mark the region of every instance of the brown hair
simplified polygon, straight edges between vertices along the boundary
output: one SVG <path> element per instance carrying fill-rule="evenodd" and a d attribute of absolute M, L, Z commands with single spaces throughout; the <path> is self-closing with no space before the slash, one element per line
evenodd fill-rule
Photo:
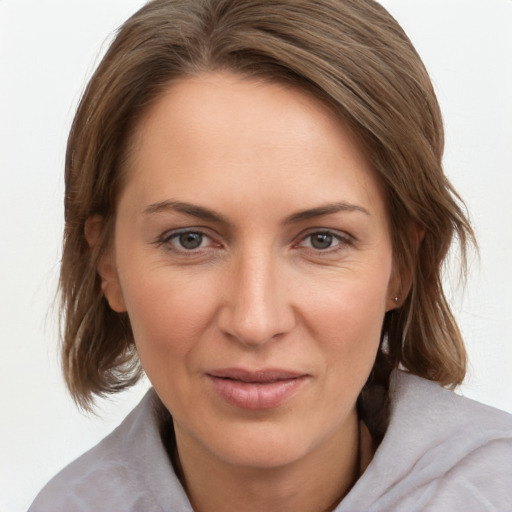
<path fill-rule="evenodd" d="M 454 237 L 460 242 L 464 266 L 467 245 L 474 237 L 459 199 L 442 170 L 443 132 L 441 114 L 429 76 L 413 46 L 397 22 L 374 0 L 173 0 L 151 0 L 121 27 L 84 92 L 69 135 L 66 162 L 65 233 L 60 285 L 65 322 L 63 328 L 63 364 L 67 384 L 76 402 L 87 409 L 96 395 L 115 392 L 135 383 L 141 374 L 128 316 L 113 312 L 103 296 L 97 270 L 98 259 L 111 240 L 117 198 L 122 184 L 123 161 L 129 151 L 129 138 L 144 111 L 176 77 L 223 69 L 247 76 L 282 81 L 309 92 L 328 104 L 353 130 L 367 149 L 367 154 L 386 191 L 395 258 L 404 280 L 398 308 L 386 314 L 383 327 L 381 348 L 366 390 L 371 382 L 386 384 L 391 368 L 400 366 L 415 374 L 451 387 L 461 382 L 465 374 L 466 355 L 461 336 L 442 289 L 441 268 Z M 90 250 L 84 235 L 85 220 L 97 214 L 104 219 L 98 243 Z M 414 234 L 421 231 L 421 241 Z"/>

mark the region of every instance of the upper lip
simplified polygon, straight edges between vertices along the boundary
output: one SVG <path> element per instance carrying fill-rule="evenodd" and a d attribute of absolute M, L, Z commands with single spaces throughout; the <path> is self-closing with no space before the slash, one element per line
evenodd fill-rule
<path fill-rule="evenodd" d="M 251 370 L 240 368 L 224 368 L 220 369 L 215 369 L 207 371 L 207 375 L 218 378 L 230 379 L 248 383 L 270 383 L 282 380 L 289 380 L 307 376 L 307 374 L 300 372 L 290 370 L 278 369 L 263 369 Z"/>

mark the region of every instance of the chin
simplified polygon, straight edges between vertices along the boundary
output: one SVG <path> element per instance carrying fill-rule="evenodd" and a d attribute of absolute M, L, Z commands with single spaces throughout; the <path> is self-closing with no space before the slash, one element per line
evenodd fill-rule
<path fill-rule="evenodd" d="M 235 439 L 231 436 L 224 438 L 222 443 L 217 443 L 215 449 L 217 458 L 223 459 L 225 463 L 247 469 L 276 469 L 293 463 L 306 456 L 312 444 L 304 439 L 300 434 L 278 426 L 271 426 L 262 424 L 249 428 L 245 427 L 244 432 L 238 432 Z"/>

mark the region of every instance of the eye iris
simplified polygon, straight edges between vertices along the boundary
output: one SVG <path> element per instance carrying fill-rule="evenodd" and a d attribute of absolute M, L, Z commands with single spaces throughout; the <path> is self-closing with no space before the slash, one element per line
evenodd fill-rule
<path fill-rule="evenodd" d="M 179 241 L 182 247 L 186 249 L 196 249 L 201 245 L 203 237 L 202 233 L 190 232 L 185 233 L 181 233 L 179 237 Z"/>
<path fill-rule="evenodd" d="M 332 244 L 333 240 L 333 236 L 328 233 L 316 233 L 311 236 L 311 244 L 313 248 L 318 249 L 325 249 L 329 248 Z"/>

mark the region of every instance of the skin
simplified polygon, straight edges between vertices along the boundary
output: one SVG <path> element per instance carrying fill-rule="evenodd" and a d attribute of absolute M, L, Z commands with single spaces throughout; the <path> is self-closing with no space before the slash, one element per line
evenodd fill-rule
<path fill-rule="evenodd" d="M 358 474 L 358 419 L 354 403 L 373 366 L 385 312 L 394 307 L 399 282 L 394 267 L 384 194 L 360 146 L 347 128 L 323 104 L 303 92 L 278 84 L 241 78 L 227 73 L 212 73 L 175 81 L 142 118 L 134 136 L 126 182 L 120 194 L 112 250 L 103 256 L 99 268 L 105 295 L 114 311 L 128 311 L 140 360 L 153 386 L 173 417 L 180 460 L 189 497 L 196 511 L 330 510 L 347 493 Z M 249 409 L 234 406 L 217 394 L 206 375 L 211 369 L 232 367 L 256 370 L 275 368 L 290 370 L 305 376 L 297 390 L 277 407 Z M 197 249 L 185 249 L 182 241 L 200 240 Z M 195 234 L 180 237 L 184 230 Z"/>

